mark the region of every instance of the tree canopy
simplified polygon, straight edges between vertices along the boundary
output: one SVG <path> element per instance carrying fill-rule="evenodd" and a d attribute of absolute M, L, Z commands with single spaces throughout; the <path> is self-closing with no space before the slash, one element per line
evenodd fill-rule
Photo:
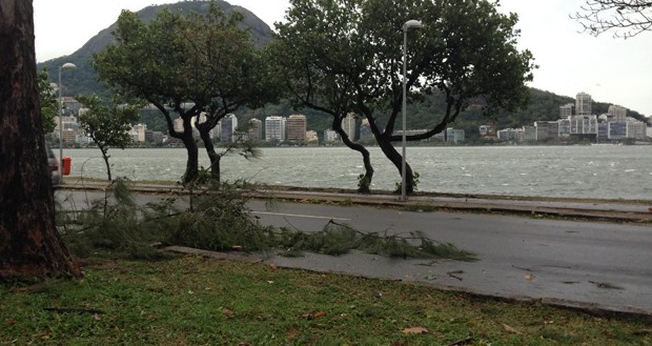
<path fill-rule="evenodd" d="M 400 171 L 402 158 L 391 143 L 402 139 L 395 129 L 402 108 L 403 66 L 403 50 L 402 43 L 405 33 L 409 36 L 406 54 L 406 73 L 407 102 L 414 104 L 425 103 L 427 94 L 442 94 L 446 104 L 444 114 L 432 114 L 426 133 L 407 136 L 407 140 L 419 140 L 431 137 L 444 130 L 464 110 L 472 104 L 480 105 L 484 115 L 494 115 L 501 109 L 512 111 L 526 107 L 529 93 L 525 83 L 532 79 L 533 57 L 529 51 L 517 51 L 516 44 L 520 32 L 514 28 L 518 18 L 516 14 L 498 14 L 496 2 L 481 0 L 461 1 L 447 0 L 424 1 L 412 0 L 398 2 L 389 0 L 291 0 L 291 7 L 287 13 L 285 23 L 277 25 L 277 38 L 274 43 L 275 55 L 291 96 L 296 104 L 314 108 L 334 117 L 334 130 L 339 120 L 350 111 L 368 120 L 376 141 L 385 155 Z M 404 32 L 404 23 L 412 19 L 420 20 L 424 27 Z M 412 190 L 413 174 L 408 165 L 407 173 L 408 191 Z"/>
<path fill-rule="evenodd" d="M 613 37 L 626 39 L 636 36 L 646 31 L 652 30 L 652 1 L 636 0 L 587 0 L 578 12 L 571 16 L 579 22 L 587 32 L 594 36 L 598 36 L 609 31 L 613 31 Z"/>
<path fill-rule="evenodd" d="M 100 78 L 126 95 L 144 99 L 155 107 L 165 118 L 170 136 L 181 140 L 186 148 L 188 156 L 184 181 L 189 183 L 198 177 L 198 148 L 193 136 L 193 127 L 195 123 L 200 133 L 207 134 L 223 116 L 246 104 L 265 101 L 268 95 L 273 95 L 274 88 L 267 87 L 263 82 L 274 80 L 267 77 L 264 54 L 256 49 L 249 31 L 238 26 L 243 16 L 235 11 L 228 17 L 212 2 L 207 13 L 181 13 L 165 9 L 158 12 L 155 19 L 145 24 L 134 12 L 123 11 L 119 18 L 115 32 L 116 44 L 109 46 L 106 50 L 95 55 L 94 65 Z M 182 119 L 183 128 L 175 128 L 174 121 L 178 118 Z M 212 144 L 204 140 L 211 159 Z"/>

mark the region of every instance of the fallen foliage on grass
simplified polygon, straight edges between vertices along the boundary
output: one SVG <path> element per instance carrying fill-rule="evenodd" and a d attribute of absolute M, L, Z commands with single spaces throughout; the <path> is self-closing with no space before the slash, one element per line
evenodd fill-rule
<path fill-rule="evenodd" d="M 399 282 L 271 267 L 267 264 L 225 261 L 198 256 L 176 256 L 171 259 L 152 261 L 89 259 L 84 268 L 85 278 L 73 281 L 49 280 L 34 290 L 27 290 L 18 284 L 0 286 L 0 345 L 263 345 L 615 345 L 648 345 L 652 343 L 649 321 L 630 318 L 605 318 L 539 304 L 506 302 Z M 382 300 L 376 296 L 382 290 Z"/>

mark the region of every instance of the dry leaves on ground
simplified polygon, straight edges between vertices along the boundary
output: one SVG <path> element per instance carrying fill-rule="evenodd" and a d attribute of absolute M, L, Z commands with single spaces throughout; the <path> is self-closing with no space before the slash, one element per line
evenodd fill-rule
<path fill-rule="evenodd" d="M 428 333 L 428 329 L 418 326 L 419 327 L 415 327 L 405 328 L 402 332 L 405 334 L 423 334 Z"/>
<path fill-rule="evenodd" d="M 326 316 L 326 312 L 320 311 L 318 312 L 314 312 L 306 314 L 303 314 L 301 317 L 308 319 L 314 319 Z"/>
<path fill-rule="evenodd" d="M 522 334 L 521 332 L 510 326 L 506 324 L 502 324 L 504 331 L 509 332 L 507 333 L 520 334 L 518 335 Z"/>

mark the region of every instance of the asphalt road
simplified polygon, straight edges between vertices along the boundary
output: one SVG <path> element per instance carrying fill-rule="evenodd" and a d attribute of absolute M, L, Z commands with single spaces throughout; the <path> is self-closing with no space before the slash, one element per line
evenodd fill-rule
<path fill-rule="evenodd" d="M 267 208 L 264 202 L 252 201 L 250 207 L 262 224 L 289 227 L 304 231 L 319 231 L 331 220 L 349 225 L 360 231 L 405 234 L 418 229 L 435 241 L 452 243 L 459 248 L 476 253 L 479 261 L 471 262 L 394 259 L 358 253 L 337 257 L 313 254 L 298 258 L 275 257 L 267 259 L 281 266 L 346 273 L 364 276 L 422 282 L 438 287 L 467 291 L 480 294 L 519 299 L 541 299 L 547 303 L 602 310 L 652 314 L 652 226 L 645 224 L 640 225 L 590 222 L 578 222 L 528 218 L 514 216 L 432 212 L 413 212 L 357 206 L 347 207 L 318 204 L 276 203 L 272 209 Z M 78 208 L 83 205 L 83 200 L 98 198 L 101 194 L 84 192 L 58 191 L 59 199 L 64 195 L 75 201 Z M 142 203 L 159 197 L 143 195 L 138 199 Z"/>
<path fill-rule="evenodd" d="M 411 231 L 420 230 L 433 240 L 452 243 L 459 248 L 476 253 L 479 261 L 470 263 L 453 261 L 434 263 L 422 260 L 394 260 L 361 254 L 332 258 L 327 256 L 309 255 L 305 258 L 274 258 L 277 264 L 310 269 L 353 273 L 360 275 L 426 282 L 442 287 L 456 288 L 478 293 L 512 298 L 543 299 L 552 303 L 621 311 L 652 313 L 652 227 L 604 223 L 539 220 L 520 217 L 457 213 L 423 213 L 363 207 L 341 207 L 307 204 L 282 204 L 272 212 L 265 210 L 263 203 L 253 203 L 252 207 L 262 223 L 278 226 L 294 227 L 301 230 L 321 230 L 331 217 L 338 222 L 346 223 L 361 231 L 407 234 Z"/>

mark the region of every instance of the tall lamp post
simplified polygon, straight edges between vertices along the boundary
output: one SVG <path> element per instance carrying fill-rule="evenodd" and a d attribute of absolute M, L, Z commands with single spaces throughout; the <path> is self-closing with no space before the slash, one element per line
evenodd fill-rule
<path fill-rule="evenodd" d="M 62 70 L 71 70 L 77 67 L 72 63 L 65 63 L 59 67 L 58 74 L 58 89 L 59 93 L 58 97 L 59 109 L 59 147 L 60 151 L 59 160 L 59 172 L 60 182 L 63 182 L 63 128 L 62 124 L 63 112 L 62 86 L 61 78 L 61 74 Z"/>
<path fill-rule="evenodd" d="M 417 29 L 423 26 L 422 22 L 417 20 L 408 20 L 403 26 L 403 77 L 402 100 L 402 160 L 401 173 L 402 177 L 401 192 L 401 201 L 407 201 L 406 188 L 407 183 L 406 174 L 406 105 L 407 89 L 406 85 L 407 81 L 407 33 L 409 29 L 413 28 Z"/>

